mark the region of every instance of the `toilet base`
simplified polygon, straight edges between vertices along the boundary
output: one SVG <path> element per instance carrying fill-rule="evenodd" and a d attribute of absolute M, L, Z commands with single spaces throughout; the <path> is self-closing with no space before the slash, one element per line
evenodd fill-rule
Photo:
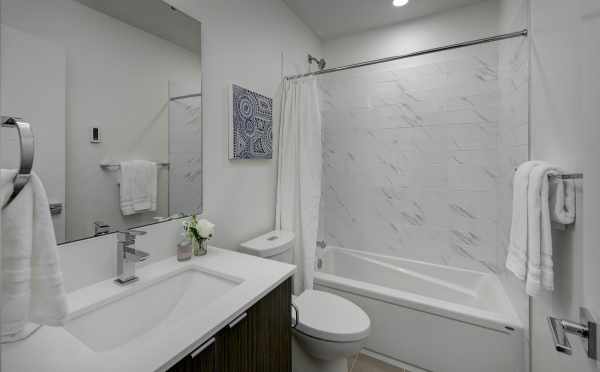
<path fill-rule="evenodd" d="M 292 367 L 293 372 L 348 372 L 348 362 L 346 358 L 341 358 L 333 360 L 323 360 L 315 358 L 305 352 L 296 339 L 296 337 L 292 337 Z"/>

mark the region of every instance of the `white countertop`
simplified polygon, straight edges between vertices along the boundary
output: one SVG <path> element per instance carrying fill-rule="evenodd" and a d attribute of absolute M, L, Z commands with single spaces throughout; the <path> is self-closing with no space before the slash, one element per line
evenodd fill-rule
<path fill-rule="evenodd" d="M 165 371 L 207 340 L 276 287 L 294 274 L 295 266 L 211 247 L 207 255 L 181 263 L 174 257 L 137 269 L 140 281 L 125 287 L 118 287 L 111 279 L 68 294 L 70 311 L 74 313 L 100 298 L 111 297 L 164 275 L 191 266 L 207 271 L 241 279 L 243 282 L 203 309 L 200 316 L 184 323 L 174 324 L 168 327 L 159 327 L 115 349 L 102 352 L 95 352 L 63 328 L 44 326 L 29 338 L 18 343 L 2 345 L 2 354 L 1 359 L 3 372 L 77 372 L 121 371 L 136 372 Z"/>

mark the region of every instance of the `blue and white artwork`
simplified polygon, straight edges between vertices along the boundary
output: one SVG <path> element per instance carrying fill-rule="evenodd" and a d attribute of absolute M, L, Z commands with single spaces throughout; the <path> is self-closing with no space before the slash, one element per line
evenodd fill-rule
<path fill-rule="evenodd" d="M 272 153 L 273 135 L 272 131 L 273 117 L 273 100 L 269 98 L 257 93 L 233 84 L 231 89 L 232 109 L 231 113 L 230 144 L 230 159 L 272 159 Z"/>

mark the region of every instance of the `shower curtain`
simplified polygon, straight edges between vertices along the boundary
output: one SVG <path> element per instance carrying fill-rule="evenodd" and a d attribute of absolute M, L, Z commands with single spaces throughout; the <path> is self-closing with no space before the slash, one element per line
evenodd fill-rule
<path fill-rule="evenodd" d="M 293 253 L 294 263 L 298 268 L 294 281 L 294 292 L 298 294 L 307 289 L 312 289 L 315 266 L 315 255 L 319 215 L 319 206 L 321 194 L 322 156 L 322 132 L 317 81 L 314 77 L 298 80 L 284 81 L 282 90 L 280 121 L 276 212 L 276 228 L 294 232 L 296 239 Z"/>

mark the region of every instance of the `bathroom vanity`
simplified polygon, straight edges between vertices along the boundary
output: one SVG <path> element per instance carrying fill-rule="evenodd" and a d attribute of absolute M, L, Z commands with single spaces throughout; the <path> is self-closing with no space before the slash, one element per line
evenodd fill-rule
<path fill-rule="evenodd" d="M 143 372 L 160 371 L 178 372 L 245 371 L 275 372 L 291 371 L 291 278 L 295 271 L 295 266 L 220 249 L 209 247 L 209 254 L 180 264 L 173 256 L 137 269 L 139 280 L 127 286 L 116 285 L 112 278 L 69 293 L 69 317 L 64 327 L 42 327 L 26 340 L 14 344 L 2 345 L 2 372 L 40 371 L 51 372 L 86 371 L 90 372 L 111 371 Z"/>
<path fill-rule="evenodd" d="M 239 371 L 274 372 L 291 371 L 291 314 L 290 310 L 291 294 L 291 280 L 288 279 L 225 327 L 209 340 L 199 347 L 170 369 L 169 372 L 235 372 Z"/>

